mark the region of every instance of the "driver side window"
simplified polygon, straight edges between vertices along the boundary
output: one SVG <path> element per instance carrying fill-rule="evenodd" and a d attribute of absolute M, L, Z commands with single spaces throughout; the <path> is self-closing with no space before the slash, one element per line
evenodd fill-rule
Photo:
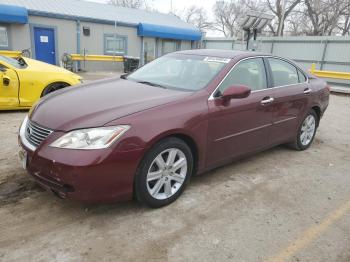
<path fill-rule="evenodd" d="M 250 58 L 245 60 L 244 60 L 235 65 L 231 72 L 229 73 L 219 87 L 218 90 L 221 94 L 229 87 L 235 85 L 243 85 L 249 87 L 252 91 L 266 89 L 267 85 L 265 67 L 262 58 Z"/>

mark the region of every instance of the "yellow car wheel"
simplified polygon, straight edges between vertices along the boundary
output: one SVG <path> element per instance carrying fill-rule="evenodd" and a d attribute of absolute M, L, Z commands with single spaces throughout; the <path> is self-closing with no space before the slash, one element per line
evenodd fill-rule
<path fill-rule="evenodd" d="M 41 97 L 42 97 L 48 94 L 58 90 L 64 88 L 71 85 L 68 84 L 63 82 L 55 82 L 57 83 L 53 83 L 47 86 L 43 91 L 41 95 Z"/>

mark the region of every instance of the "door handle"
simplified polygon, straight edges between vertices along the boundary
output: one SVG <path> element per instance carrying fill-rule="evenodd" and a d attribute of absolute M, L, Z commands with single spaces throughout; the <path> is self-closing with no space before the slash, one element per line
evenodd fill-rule
<path fill-rule="evenodd" d="M 306 88 L 305 90 L 304 88 L 304 94 L 308 94 L 311 93 L 311 89 L 310 88 Z"/>
<path fill-rule="evenodd" d="M 265 98 L 261 101 L 262 106 L 263 105 L 265 105 L 273 102 L 274 100 L 275 99 L 271 97 L 267 97 Z"/>

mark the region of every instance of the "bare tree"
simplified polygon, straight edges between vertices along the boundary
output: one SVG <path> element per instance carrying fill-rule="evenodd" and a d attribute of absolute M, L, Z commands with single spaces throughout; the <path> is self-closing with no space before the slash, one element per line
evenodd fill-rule
<path fill-rule="evenodd" d="M 123 7 L 138 9 L 146 9 L 148 8 L 146 0 L 110 0 L 109 3 L 116 6 Z"/>
<path fill-rule="evenodd" d="M 350 34 L 350 4 L 344 11 L 342 15 L 341 14 L 340 23 L 338 25 L 338 29 L 339 29 L 342 36 L 344 36 L 348 34 Z"/>
<path fill-rule="evenodd" d="M 338 26 L 341 15 L 349 8 L 350 4 L 349 0 L 305 0 L 306 11 L 309 20 L 312 26 L 311 30 L 307 33 L 310 35 L 331 35 L 334 31 L 338 29 Z"/>
<path fill-rule="evenodd" d="M 209 21 L 208 16 L 204 8 L 193 5 L 187 9 L 183 12 L 183 15 L 178 15 L 186 22 L 192 24 L 197 27 L 200 31 L 204 32 L 207 30 L 212 28 L 212 23 Z"/>
<path fill-rule="evenodd" d="M 272 13 L 276 15 L 277 19 L 278 20 L 268 26 L 274 35 L 278 35 L 278 32 L 281 32 L 281 35 L 283 35 L 283 32 L 285 21 L 297 5 L 300 4 L 301 0 L 284 0 L 284 6 L 283 4 L 283 0 L 274 0 L 274 3 L 270 0 L 266 0 L 266 3 L 269 9 Z"/>

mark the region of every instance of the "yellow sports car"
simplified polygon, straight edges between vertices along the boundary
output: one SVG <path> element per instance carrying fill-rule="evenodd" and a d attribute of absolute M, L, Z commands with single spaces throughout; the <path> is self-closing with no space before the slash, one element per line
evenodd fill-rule
<path fill-rule="evenodd" d="M 62 88 L 80 83 L 82 81 L 80 76 L 65 69 L 32 59 L 23 57 L 19 57 L 15 59 L 5 56 L 0 56 L 0 110 L 6 110 L 25 109 L 29 108 L 41 97 L 49 93 Z"/>

